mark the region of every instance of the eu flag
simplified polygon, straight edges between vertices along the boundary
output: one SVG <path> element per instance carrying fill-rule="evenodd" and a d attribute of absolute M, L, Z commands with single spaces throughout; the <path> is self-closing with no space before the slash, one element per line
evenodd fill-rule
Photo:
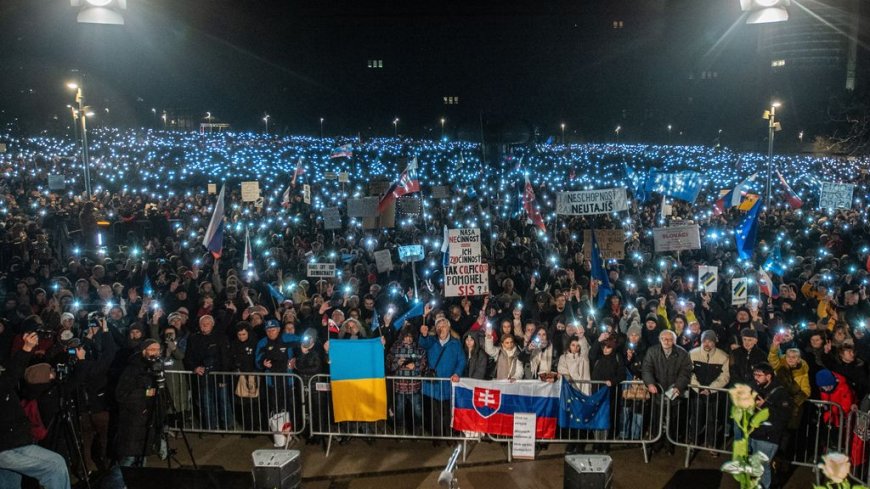
<path fill-rule="evenodd" d="M 603 386 L 591 395 L 587 396 L 569 381 L 563 378 L 562 383 L 558 424 L 562 428 L 593 430 L 606 430 L 610 428 L 610 387 Z"/>
<path fill-rule="evenodd" d="M 763 268 L 771 273 L 779 276 L 783 276 L 787 270 L 787 264 L 783 260 L 781 254 L 781 249 L 779 244 L 776 244 L 772 250 L 771 255 L 768 257 L 763 265 Z"/>
<path fill-rule="evenodd" d="M 751 259 L 756 240 L 758 224 L 757 223 L 758 212 L 762 206 L 760 198 L 747 214 L 744 219 L 735 231 L 736 245 L 738 253 L 740 259 L 748 260 Z"/>

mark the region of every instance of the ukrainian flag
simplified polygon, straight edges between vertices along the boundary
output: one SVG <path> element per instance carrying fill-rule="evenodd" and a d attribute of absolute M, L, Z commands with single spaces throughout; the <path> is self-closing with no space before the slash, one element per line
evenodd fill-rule
<path fill-rule="evenodd" d="M 374 421 L 385 420 L 387 416 L 387 402 L 384 363 L 384 348 L 379 338 L 371 339 L 344 340 L 334 339 L 329 341 L 329 350 L 333 414 L 335 422 L 352 421 Z"/>

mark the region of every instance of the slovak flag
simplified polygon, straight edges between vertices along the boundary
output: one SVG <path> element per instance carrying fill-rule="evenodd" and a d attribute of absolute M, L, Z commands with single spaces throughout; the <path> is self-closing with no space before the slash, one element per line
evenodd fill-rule
<path fill-rule="evenodd" d="M 224 227 L 224 200 L 226 183 L 224 183 L 218 196 L 210 223 L 207 229 L 202 243 L 215 258 L 220 258 L 222 251 Z"/>
<path fill-rule="evenodd" d="M 548 383 L 537 380 L 517 381 L 485 381 L 463 378 L 459 382 L 454 384 L 453 407 L 453 428 L 460 431 L 481 432 L 494 435 L 513 436 L 514 413 L 534 413 L 536 417 L 535 439 L 551 439 L 555 437 L 560 401 L 560 383 Z"/>
<path fill-rule="evenodd" d="M 546 226 L 542 217 L 535 204 L 535 194 L 527 174 L 525 177 L 525 185 L 523 197 L 523 208 L 525 211 L 529 220 L 539 229 L 543 232 L 546 232 Z"/>
<path fill-rule="evenodd" d="M 772 281 L 768 273 L 763 268 L 759 268 L 758 273 L 758 283 L 759 291 L 763 294 L 775 299 L 779 297 L 778 290 L 774 286 Z"/>
<path fill-rule="evenodd" d="M 750 183 L 757 177 L 757 173 L 752 175 L 719 198 L 714 205 L 713 214 L 715 216 L 722 214 L 724 210 L 732 207 L 736 207 L 740 205 Z"/>
<path fill-rule="evenodd" d="M 416 175 L 417 161 L 416 156 L 409 164 L 407 168 L 401 174 L 398 181 L 391 185 L 379 202 L 378 211 L 380 213 L 384 212 L 389 206 L 395 202 L 397 198 L 402 196 L 420 191 L 420 185 Z"/>
<path fill-rule="evenodd" d="M 783 187 L 786 194 L 786 200 L 789 205 L 792 209 L 800 209 L 802 206 L 802 201 L 796 193 L 792 189 L 784 178 L 778 170 L 777 172 L 778 178 Z"/>
<path fill-rule="evenodd" d="M 345 144 L 334 149 L 330 155 L 331 159 L 344 157 L 351 158 L 353 155 L 352 148 L 352 144 Z"/>
<path fill-rule="evenodd" d="M 297 177 L 302 175 L 305 173 L 305 169 L 302 165 L 302 161 L 303 159 L 301 156 L 298 161 L 292 178 L 291 185 L 295 187 L 296 183 Z"/>

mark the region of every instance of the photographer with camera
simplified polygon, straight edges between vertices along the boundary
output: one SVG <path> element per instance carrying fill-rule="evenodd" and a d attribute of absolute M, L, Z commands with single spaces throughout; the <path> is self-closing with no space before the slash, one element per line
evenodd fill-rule
<path fill-rule="evenodd" d="M 145 457 L 153 452 L 153 446 L 159 442 L 156 431 L 154 412 L 157 406 L 158 371 L 155 371 L 155 364 L 159 364 L 161 353 L 161 346 L 156 340 L 148 339 L 141 342 L 141 348 L 129 358 L 129 362 L 120 377 L 115 393 L 119 409 L 118 418 L 118 429 L 115 452 L 120 466 L 143 466 Z"/>
<path fill-rule="evenodd" d="M 69 489 L 71 485 L 65 459 L 56 453 L 33 444 L 31 433 L 31 423 L 23 411 L 16 389 L 31 358 L 32 353 L 40 341 L 37 333 L 31 332 L 21 336 L 21 349 L 15 353 L 7 365 L 7 369 L 0 374 L 0 433 L 4 433 L 0 440 L 0 487 L 20 487 L 22 474 L 35 478 L 46 489 Z"/>

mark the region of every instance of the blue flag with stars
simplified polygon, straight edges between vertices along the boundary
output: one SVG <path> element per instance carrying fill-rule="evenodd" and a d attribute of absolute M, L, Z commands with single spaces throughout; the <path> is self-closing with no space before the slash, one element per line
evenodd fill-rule
<path fill-rule="evenodd" d="M 658 173 L 655 168 L 650 168 L 645 185 L 645 190 L 647 194 L 653 192 L 689 202 L 694 203 L 704 184 L 704 179 L 702 174 L 692 171 L 684 171 L 672 173 Z"/>
<path fill-rule="evenodd" d="M 419 301 L 413 306 L 413 307 L 398 318 L 394 320 L 393 326 L 395 330 L 399 330 L 404 324 L 407 320 L 422 316 L 424 311 L 424 303 Z"/>
<path fill-rule="evenodd" d="M 777 243 L 763 265 L 763 268 L 771 273 L 779 276 L 783 276 L 787 270 L 787 265 L 782 258 L 780 245 Z"/>
<path fill-rule="evenodd" d="M 757 230 L 758 226 L 757 221 L 759 211 L 762 206 L 760 198 L 750 210 L 735 231 L 736 246 L 738 253 L 740 259 L 748 260 L 751 259 L 756 240 Z"/>
<path fill-rule="evenodd" d="M 375 307 L 373 310 L 373 315 L 371 325 L 371 331 L 375 331 L 375 330 L 379 329 L 380 325 L 379 324 L 379 320 L 377 310 Z"/>
<path fill-rule="evenodd" d="M 591 248 L 591 278 L 595 280 L 599 281 L 597 300 L 597 306 L 599 309 L 603 307 L 608 297 L 612 295 L 613 291 L 609 282 L 609 278 L 606 270 L 605 270 L 603 261 L 594 230 L 591 230 L 592 241 Z"/>
<path fill-rule="evenodd" d="M 610 387 L 603 386 L 591 395 L 586 395 L 570 382 L 562 379 L 558 425 L 562 428 L 593 430 L 608 430 L 610 426 Z"/>

